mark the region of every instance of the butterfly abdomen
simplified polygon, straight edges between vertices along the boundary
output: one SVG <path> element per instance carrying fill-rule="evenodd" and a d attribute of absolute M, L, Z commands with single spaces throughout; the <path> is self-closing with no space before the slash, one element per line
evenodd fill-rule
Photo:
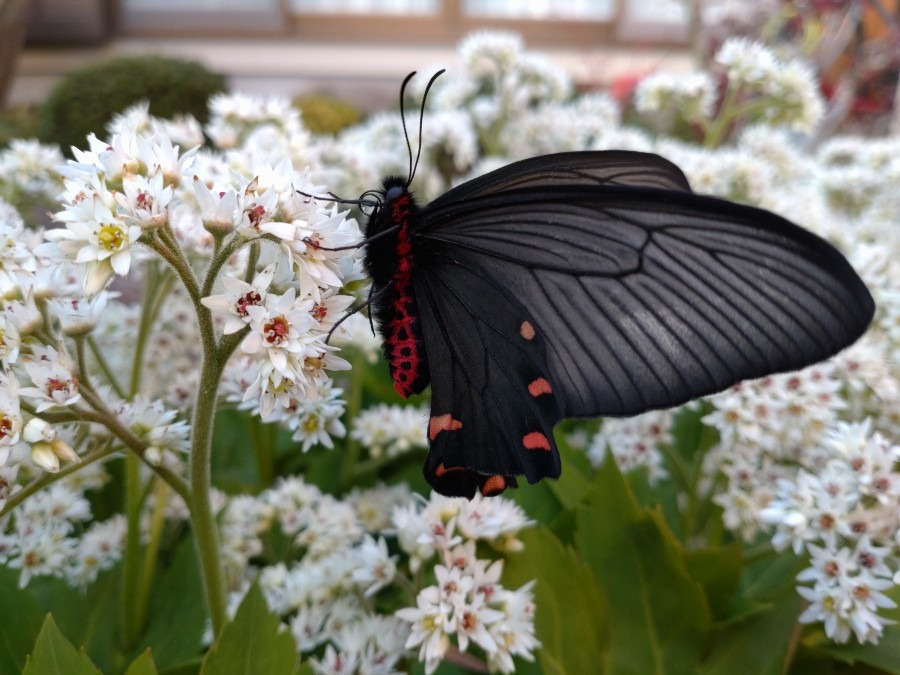
<path fill-rule="evenodd" d="M 384 350 L 396 391 L 404 398 L 421 391 L 429 384 L 428 367 L 420 319 L 413 288 L 414 256 L 412 219 L 417 208 L 404 183 L 389 179 L 384 184 L 385 203 L 373 216 L 367 228 L 367 237 L 396 226 L 396 237 L 385 237 L 383 242 L 372 242 L 366 253 L 366 265 L 375 285 L 376 298 L 373 307 L 383 341 Z"/>

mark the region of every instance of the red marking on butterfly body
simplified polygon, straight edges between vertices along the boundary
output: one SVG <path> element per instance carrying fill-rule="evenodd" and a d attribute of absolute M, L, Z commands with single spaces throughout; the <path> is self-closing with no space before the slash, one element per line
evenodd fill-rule
<path fill-rule="evenodd" d="M 386 353 L 396 391 L 405 398 L 424 389 L 426 375 L 425 371 L 424 346 L 412 282 L 412 276 L 414 263 L 411 240 L 410 218 L 411 212 L 409 195 L 405 194 L 390 202 L 392 220 L 399 225 L 396 247 L 397 264 L 391 281 L 394 293 L 390 309 L 391 313 L 385 332 Z"/>

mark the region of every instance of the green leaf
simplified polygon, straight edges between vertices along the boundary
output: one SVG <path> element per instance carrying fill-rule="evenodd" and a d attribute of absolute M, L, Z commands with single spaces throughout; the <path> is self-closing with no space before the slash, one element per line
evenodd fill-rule
<path fill-rule="evenodd" d="M 571 448 L 560 435 L 557 435 L 557 443 L 563 468 L 559 480 L 548 482 L 549 487 L 559 502 L 566 508 L 572 508 L 585 497 L 590 488 L 590 477 L 592 473 L 589 460 L 585 452 Z"/>
<path fill-rule="evenodd" d="M 104 672 L 116 672 L 122 665 L 122 655 L 120 650 L 122 598 L 121 564 L 112 569 L 100 573 L 97 579 L 83 591 L 69 587 L 62 579 L 47 577 L 34 578 L 29 584 L 28 590 L 47 612 L 52 612 L 60 631 L 75 644 L 84 648 L 96 666 Z"/>
<path fill-rule="evenodd" d="M 201 675 L 257 675 L 261 673 L 275 673 L 289 675 L 297 672 L 298 656 L 296 645 L 290 633 L 282 628 L 281 619 L 270 613 L 259 587 L 254 583 L 241 604 L 233 621 L 226 625 L 204 659 L 201 671 Z"/>
<path fill-rule="evenodd" d="M 503 585 L 508 588 L 516 588 L 533 579 L 537 580 L 534 590 L 536 609 L 535 619 L 536 633 L 543 646 L 536 654 L 544 673 L 579 675 L 583 673 L 600 673 L 599 656 L 607 650 L 609 628 L 606 602 L 587 564 L 570 548 L 565 546 L 545 526 L 524 532 L 520 537 L 525 545 L 525 551 L 509 558 L 503 573 Z"/>
<path fill-rule="evenodd" d="M 93 664 L 86 654 L 77 650 L 58 629 L 53 619 L 52 615 L 48 614 L 35 644 L 33 652 L 28 658 L 22 675 L 47 675 L 53 673 L 69 675 L 102 675 L 101 671 Z"/>
<path fill-rule="evenodd" d="M 711 641 L 711 650 L 699 672 L 705 675 L 730 675 L 734 673 L 752 673 L 762 675 L 778 675 L 785 672 L 784 663 L 795 635 L 796 621 L 802 607 L 802 599 L 797 593 L 788 593 L 777 603 L 719 627 Z"/>
<path fill-rule="evenodd" d="M 688 573 L 683 548 L 667 529 L 659 511 L 638 507 L 615 463 L 607 460 L 598 472 L 593 490 L 586 506 L 579 509 L 577 515 L 576 546 L 591 567 L 609 603 L 611 640 L 608 660 L 610 673 L 687 673 L 695 669 L 701 662 L 711 630 L 711 615 L 702 588 Z"/>
<path fill-rule="evenodd" d="M 134 661 L 130 665 L 125 674 L 126 675 L 158 675 L 158 671 L 152 657 L 151 650 L 147 649 Z"/>
<path fill-rule="evenodd" d="M 159 670 L 166 670 L 185 661 L 199 657 L 202 651 L 201 642 L 206 620 L 205 603 L 193 539 L 187 536 L 177 547 L 170 563 L 155 583 L 148 612 L 148 626 L 138 648 L 152 647 L 156 665 Z"/>
<path fill-rule="evenodd" d="M 18 585 L 19 571 L 0 566 L 0 617 L 7 617 L 7 620 L 0 620 L 0 673 L 20 673 L 24 667 L 26 658 L 40 631 L 45 612 L 26 589 L 20 589 Z"/>
<path fill-rule="evenodd" d="M 733 597 L 739 585 L 743 566 L 743 557 L 740 545 L 735 543 L 724 547 L 711 547 L 689 551 L 685 554 L 685 561 L 689 575 L 701 584 L 705 592 L 707 601 L 716 620 L 729 617 Z"/>

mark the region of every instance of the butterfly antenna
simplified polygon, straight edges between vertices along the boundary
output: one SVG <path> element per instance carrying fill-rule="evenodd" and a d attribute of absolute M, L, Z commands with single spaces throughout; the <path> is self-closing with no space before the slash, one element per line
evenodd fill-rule
<path fill-rule="evenodd" d="M 366 300 L 350 308 L 331 328 L 328 332 L 325 339 L 325 344 L 329 344 L 330 339 L 339 326 L 352 316 L 364 309 L 371 306 L 372 302 L 389 288 L 392 282 L 390 282 L 376 293 L 374 291 L 374 287 L 370 287 L 368 295 Z M 368 316 L 369 322 L 373 335 L 377 334 L 376 333 L 372 319 L 371 311 Z"/>
<path fill-rule="evenodd" d="M 418 129 L 419 133 L 418 135 L 419 141 L 416 155 L 414 163 L 412 160 L 412 154 L 411 147 L 408 135 L 407 136 L 407 142 L 409 150 L 410 162 L 410 169 L 406 186 L 408 188 L 412 181 L 418 165 L 422 150 L 423 142 L 422 135 L 425 107 L 428 94 L 434 83 L 445 71 L 445 69 L 441 69 L 432 76 L 427 85 L 424 92 L 420 109 L 420 115 Z M 406 132 L 405 121 L 404 122 L 404 132 Z M 405 87 L 406 81 L 403 82 Z"/>
<path fill-rule="evenodd" d="M 400 93 L 400 107 L 402 127 L 408 150 L 409 166 L 409 171 L 410 181 L 413 168 L 413 156 L 410 139 L 406 125 L 405 112 L 405 106 L 404 102 L 405 98 L 405 90 L 410 80 L 416 75 L 416 71 L 413 71 L 406 76 L 402 83 Z"/>

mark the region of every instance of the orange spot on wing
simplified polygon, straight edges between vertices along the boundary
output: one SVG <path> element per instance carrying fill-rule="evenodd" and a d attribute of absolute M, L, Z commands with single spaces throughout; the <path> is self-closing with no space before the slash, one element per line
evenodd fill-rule
<path fill-rule="evenodd" d="M 523 338 L 527 340 L 531 340 L 535 337 L 536 333 L 534 327 L 527 321 L 523 321 L 520 327 L 520 334 Z"/>
<path fill-rule="evenodd" d="M 528 385 L 528 390 L 531 396 L 535 398 L 543 394 L 552 394 L 552 389 L 550 383 L 544 378 L 537 378 Z"/>
<path fill-rule="evenodd" d="M 453 418 L 450 413 L 431 417 L 429 423 L 429 440 L 433 441 L 440 432 L 456 430 L 462 428 L 462 422 Z"/>
<path fill-rule="evenodd" d="M 445 467 L 443 463 L 441 463 L 435 468 L 434 475 L 439 478 L 446 474 L 451 472 L 462 471 L 464 467 L 453 467 L 449 468 Z"/>
<path fill-rule="evenodd" d="M 527 434 L 523 437 L 522 442 L 525 448 L 529 450 L 535 450 L 540 449 L 549 451 L 551 448 L 549 441 L 543 433 L 535 431 Z"/>
<path fill-rule="evenodd" d="M 480 489 L 481 493 L 485 496 L 494 496 L 499 494 L 504 491 L 507 486 L 506 478 L 500 474 L 491 476 L 485 480 Z"/>

